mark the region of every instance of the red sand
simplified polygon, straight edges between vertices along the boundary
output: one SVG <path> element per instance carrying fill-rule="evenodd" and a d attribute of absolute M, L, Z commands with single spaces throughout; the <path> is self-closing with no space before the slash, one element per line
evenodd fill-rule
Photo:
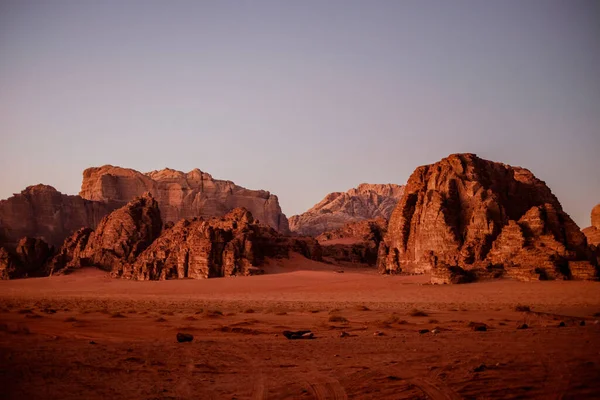
<path fill-rule="evenodd" d="M 578 398 L 600 398 L 600 325 L 595 323 L 600 307 L 600 283 L 585 282 L 542 282 L 528 283 L 505 281 L 447 286 L 428 285 L 426 276 L 381 276 L 369 270 L 346 269 L 345 273 L 335 273 L 338 268 L 293 256 L 292 260 L 271 263 L 268 275 L 193 281 L 140 282 L 112 279 L 99 270 L 86 270 L 67 276 L 0 282 L 0 382 L 3 399 L 311 399 L 341 399 Z M 312 329 L 315 340 L 289 341 L 280 334 L 285 329 Z M 487 323 L 488 332 L 474 332 L 467 326 L 470 321 Z M 193 343 L 176 343 L 176 332 L 193 333 Z M 530 306 L 532 312 L 514 311 L 517 304 Z M 428 316 L 411 316 L 413 308 L 424 311 Z M 419 330 L 437 328 L 440 332 L 420 334 Z M 523 331 L 515 328 L 525 322 L 531 327 Z M 350 332 L 351 337 L 340 338 L 340 331 Z M 561 320 L 568 326 L 557 327 Z"/>

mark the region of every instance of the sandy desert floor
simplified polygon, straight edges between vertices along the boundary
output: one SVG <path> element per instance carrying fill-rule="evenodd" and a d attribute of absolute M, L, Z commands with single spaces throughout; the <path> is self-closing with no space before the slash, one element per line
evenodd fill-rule
<path fill-rule="evenodd" d="M 346 268 L 344 273 L 335 273 L 335 267 L 295 257 L 271 265 L 268 275 L 219 279 L 140 282 L 111 279 L 99 270 L 85 270 L 66 276 L 0 282 L 0 399 L 483 399 L 516 398 L 562 399 L 600 398 L 600 293 L 600 282 L 543 282 L 527 283 L 503 281 L 451 286 L 428 285 L 426 276 L 380 276 L 372 271 Z M 311 340 L 286 340 L 282 330 L 310 329 L 316 336 Z M 177 332 L 194 334 L 193 343 L 177 343 Z M 474 331 L 468 326 L 472 321 L 487 324 L 487 331 Z M 530 307 L 531 311 L 517 311 L 517 305 Z M 525 322 L 529 329 L 516 329 Z"/>

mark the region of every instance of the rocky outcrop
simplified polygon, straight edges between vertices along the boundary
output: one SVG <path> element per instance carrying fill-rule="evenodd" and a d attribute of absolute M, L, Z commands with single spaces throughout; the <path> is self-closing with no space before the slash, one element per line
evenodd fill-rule
<path fill-rule="evenodd" d="M 288 222 L 279 205 L 277 196 L 263 190 L 249 190 L 234 184 L 233 182 L 215 179 L 209 174 L 196 169 L 186 173 L 170 169 L 165 169 L 144 174 L 131 169 L 106 165 L 101 167 L 85 169 L 80 196 L 86 199 L 104 202 L 116 202 L 122 205 L 148 191 L 158 202 L 161 212 L 163 222 L 176 222 L 182 219 L 191 219 L 197 217 L 209 218 L 223 215 L 237 207 L 244 207 L 262 222 L 283 233 L 289 232 Z"/>
<path fill-rule="evenodd" d="M 343 263 L 375 265 L 377 260 L 379 244 L 385 235 L 387 225 L 387 221 L 381 217 L 377 219 L 351 222 L 335 230 L 322 233 L 317 238 L 322 249 L 322 253 L 324 258 L 335 263 Z"/>
<path fill-rule="evenodd" d="M 0 279 L 9 279 L 46 276 L 48 274 L 46 266 L 47 262 L 53 255 L 53 248 L 41 239 L 36 238 L 24 237 L 18 243 L 14 252 L 0 247 Z"/>
<path fill-rule="evenodd" d="M 592 209 L 591 216 L 591 226 L 584 229 L 582 231 L 586 236 L 589 244 L 596 246 L 600 246 L 600 203 Z"/>
<path fill-rule="evenodd" d="M 18 268 L 16 262 L 14 258 L 9 251 L 2 247 L 0 247 L 0 280 L 7 280 L 15 277 L 15 272 Z"/>
<path fill-rule="evenodd" d="M 53 273 L 60 273 L 67 269 L 85 266 L 94 266 L 120 275 L 127 264 L 135 261 L 136 257 L 146 249 L 161 234 L 162 224 L 158 203 L 150 194 L 146 193 L 108 215 L 100 223 L 95 231 L 81 230 L 77 232 L 65 241 L 58 254 L 51 262 L 51 269 Z"/>
<path fill-rule="evenodd" d="M 78 196 L 70 196 L 62 194 L 52 187 L 42 184 L 28 187 L 20 193 L 0 202 L 0 244 L 12 250 L 16 248 L 18 241 L 24 237 L 39 238 L 53 246 L 60 246 L 65 238 L 80 228 L 85 227 L 95 228 L 102 218 L 117 207 L 112 202 L 98 202 L 86 200 Z"/>
<path fill-rule="evenodd" d="M 60 274 L 65 274 L 70 272 L 75 269 L 82 267 L 81 261 L 86 259 L 84 255 L 88 240 L 93 232 L 93 230 L 89 228 L 82 228 L 67 238 L 58 252 L 49 263 L 48 268 L 49 275 Z"/>
<path fill-rule="evenodd" d="M 527 170 L 481 159 L 473 154 L 454 154 L 434 164 L 417 168 L 411 176 L 406 186 L 404 195 L 392 214 L 385 239 L 380 246 L 378 266 L 381 273 L 424 273 L 440 266 L 445 269 L 458 267 L 477 276 L 487 276 L 500 268 L 505 276 L 523 280 L 538 279 L 577 278 L 585 275 L 572 273 L 568 264 L 575 261 L 590 262 L 596 276 L 596 266 L 583 234 L 567 214 L 563 212 L 561 205 L 546 185 Z"/>
<path fill-rule="evenodd" d="M 259 267 L 266 258 L 288 257 L 288 251 L 297 251 L 310 258 L 320 259 L 320 249 L 316 240 L 308 238 L 293 238 L 282 236 L 272 228 L 258 223 L 249 211 L 239 207 L 221 218 L 182 220 L 167 230 L 129 266 L 122 273 L 122 277 L 143 280 L 161 280 L 179 278 L 192 278 L 197 279 L 241 275 L 251 275 L 263 272 Z"/>
<path fill-rule="evenodd" d="M 362 184 L 355 188 L 351 189 L 344 193 L 340 192 L 331 193 L 304 214 L 292 216 L 289 221 L 291 231 L 303 235 L 317 236 L 327 231 L 338 229 L 350 222 L 379 218 L 389 219 L 395 206 L 402 196 L 404 190 L 403 186 L 392 184 Z"/>

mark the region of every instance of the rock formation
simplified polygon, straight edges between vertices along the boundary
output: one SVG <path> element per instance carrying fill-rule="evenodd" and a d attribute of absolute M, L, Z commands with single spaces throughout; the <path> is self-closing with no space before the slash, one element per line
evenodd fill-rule
<path fill-rule="evenodd" d="M 242 208 L 237 208 L 220 218 L 185 220 L 181 220 L 168 230 L 137 258 L 136 262 L 123 272 L 122 277 L 144 280 L 160 280 L 178 278 L 192 278 L 197 279 L 241 275 L 251 275 L 263 272 L 259 268 L 266 257 L 287 257 L 290 250 L 297 251 L 310 258 L 320 259 L 318 243 L 313 239 L 289 238 L 281 235 L 271 227 L 257 223 L 250 212 Z"/>
<path fill-rule="evenodd" d="M 39 238 L 53 246 L 60 246 L 66 237 L 78 229 L 84 227 L 95 228 L 103 217 L 116 208 L 116 204 L 85 200 L 78 196 L 70 196 L 62 194 L 52 187 L 42 184 L 28 187 L 20 193 L 0 202 L 0 244 L 10 249 L 15 249 L 19 240 L 24 237 Z"/>
<path fill-rule="evenodd" d="M 591 216 L 591 226 L 586 228 L 582 230 L 586 236 L 589 244 L 595 246 L 600 246 L 600 203 L 592 209 Z"/>
<path fill-rule="evenodd" d="M 186 173 L 170 169 L 165 169 L 144 174 L 134 170 L 106 165 L 101 167 L 85 169 L 80 196 L 86 199 L 105 202 L 115 201 L 122 205 L 148 191 L 158 201 L 163 221 L 176 223 L 181 219 L 191 219 L 197 217 L 209 218 L 223 215 L 235 208 L 240 207 L 246 208 L 260 221 L 283 233 L 289 232 L 288 222 L 279 205 L 277 196 L 261 190 L 248 190 L 229 181 L 213 179 L 211 175 L 196 169 Z"/>
<path fill-rule="evenodd" d="M 434 271 L 437 278 L 461 276 L 461 269 L 479 277 L 504 275 L 518 279 L 588 278 L 597 276 L 595 261 L 579 228 L 563 210 L 559 202 L 546 185 L 527 170 L 481 159 L 473 154 L 454 154 L 434 164 L 420 167 L 413 172 L 406 186 L 404 195 L 392 214 L 385 239 L 380 245 L 378 263 L 381 272 L 394 273 L 400 272 L 419 273 Z"/>
<path fill-rule="evenodd" d="M 146 249 L 161 234 L 162 224 L 158 203 L 150 194 L 146 193 L 108 215 L 100 223 L 95 231 L 83 230 L 78 231 L 67 239 L 57 255 L 51 262 L 51 269 L 53 273 L 83 266 L 93 266 L 119 274 L 127 264 L 135 261 L 136 257 Z"/>
<path fill-rule="evenodd" d="M 323 233 L 316 237 L 322 249 L 323 257 L 337 263 L 348 262 L 354 264 L 360 264 L 375 265 L 377 260 L 379 244 L 385 235 L 387 224 L 387 220 L 379 217 L 378 219 L 366 220 L 348 223 L 340 228 Z"/>
<path fill-rule="evenodd" d="M 404 190 L 403 186 L 392 184 L 362 184 L 355 188 L 351 189 L 344 193 L 336 192 L 328 194 L 323 200 L 301 215 L 292 216 L 289 221 L 291 231 L 303 235 L 317 236 L 326 231 L 338 229 L 350 222 L 379 218 L 389 219 L 395 206 L 402 196 Z"/>
<path fill-rule="evenodd" d="M 36 238 L 24 237 L 18 243 L 14 252 L 0 247 L 0 279 L 13 279 L 17 278 L 46 276 L 48 273 L 46 266 L 47 262 L 53 256 L 53 249 L 47 243 L 40 239 Z"/>
<path fill-rule="evenodd" d="M 50 273 L 61 274 L 85 266 L 95 266 L 110 272 L 113 276 L 141 280 L 153 280 L 179 278 L 207 278 L 212 277 L 255 274 L 266 257 L 287 257 L 290 250 L 314 259 L 320 259 L 320 247 L 314 238 L 295 238 L 282 235 L 269 226 L 258 223 L 247 209 L 237 208 L 224 216 L 209 219 L 197 218 L 190 220 L 183 219 L 175 224 L 167 224 L 161 233 L 162 223 L 158 202 L 147 193 L 105 217 L 95 230 L 81 229 L 68 238 L 49 264 Z"/>

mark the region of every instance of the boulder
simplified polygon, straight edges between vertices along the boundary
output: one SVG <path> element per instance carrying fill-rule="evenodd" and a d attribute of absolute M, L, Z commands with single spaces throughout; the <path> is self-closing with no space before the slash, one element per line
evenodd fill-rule
<path fill-rule="evenodd" d="M 162 170 L 143 173 L 130 169 L 107 165 L 86 169 L 83 174 L 83 179 L 80 196 L 86 199 L 103 202 L 116 202 L 123 205 L 146 192 L 150 192 L 159 204 L 163 221 L 175 223 L 182 219 L 191 219 L 197 217 L 207 218 L 224 215 L 235 208 L 242 207 L 250 211 L 257 219 L 283 233 L 289 232 L 288 222 L 279 205 L 277 196 L 262 190 L 251 190 L 235 185 L 232 181 L 216 180 L 208 173 L 195 169 L 187 173 L 167 168 Z"/>
<path fill-rule="evenodd" d="M 404 190 L 403 186 L 392 184 L 368 184 L 364 183 L 343 193 L 339 192 L 330 193 L 322 200 L 303 214 L 292 216 L 289 221 L 291 231 L 301 235 L 317 236 L 325 232 L 340 228 L 351 222 L 380 218 L 388 220 L 395 206 L 402 196 Z"/>
<path fill-rule="evenodd" d="M 492 271 L 503 270 L 505 276 L 523 280 L 577 278 L 583 275 L 570 273 L 569 261 L 589 261 L 596 271 L 596 262 L 587 245 L 586 238 L 569 216 L 565 213 L 557 199 L 543 181 L 539 180 L 528 170 L 482 159 L 473 154 L 454 154 L 436 163 L 416 168 L 405 187 L 405 193 L 392 214 L 384 241 L 380 244 L 378 266 L 381 273 L 427 273 L 441 265 L 442 271 L 434 270 L 434 276 L 448 276 L 444 269 L 457 267 L 465 271 L 471 271 L 472 276 L 485 277 Z"/>

